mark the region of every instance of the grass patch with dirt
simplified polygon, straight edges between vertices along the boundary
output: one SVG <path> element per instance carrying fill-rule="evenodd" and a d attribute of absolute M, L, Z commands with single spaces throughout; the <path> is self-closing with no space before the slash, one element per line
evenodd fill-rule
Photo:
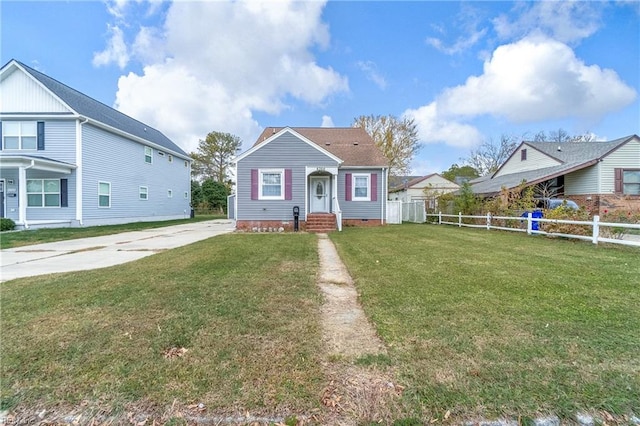
<path fill-rule="evenodd" d="M 403 399 L 407 416 L 440 420 L 448 410 L 452 420 L 478 417 L 558 415 L 564 418 L 581 411 L 593 412 L 604 411 L 619 415 L 640 414 L 640 251 L 634 248 L 608 246 L 500 232 L 463 229 L 447 226 L 405 224 L 378 228 L 348 228 L 331 236 L 358 289 L 364 309 L 388 348 L 388 354 L 382 361 L 392 365 L 405 389 Z"/>
<path fill-rule="evenodd" d="M 139 261 L 100 270 L 21 279 L 2 283 L 1 408 L 16 412 L 28 409 L 101 406 L 101 410 L 112 413 L 132 407 L 162 413 L 171 406 L 183 407 L 202 403 L 208 413 L 303 413 L 318 408 L 324 382 L 319 359 L 321 340 L 319 309 L 322 301 L 315 284 L 318 263 L 315 236 L 306 234 L 228 234 L 145 258 Z"/>
<path fill-rule="evenodd" d="M 37 244 L 74 239 L 100 236 L 132 231 L 151 229 L 202 221 L 218 219 L 225 219 L 227 216 L 217 215 L 203 215 L 190 219 L 182 219 L 165 221 L 145 222 L 137 222 L 115 225 L 108 225 L 87 227 L 47 228 L 6 232 L 0 233 L 0 249 L 5 249 Z"/>

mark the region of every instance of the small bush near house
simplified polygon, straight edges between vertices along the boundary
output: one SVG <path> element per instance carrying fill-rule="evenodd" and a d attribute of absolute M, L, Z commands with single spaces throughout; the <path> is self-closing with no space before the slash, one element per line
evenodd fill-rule
<path fill-rule="evenodd" d="M 544 219 L 550 219 L 584 221 L 590 222 L 591 220 L 587 211 L 583 208 L 576 210 L 565 205 L 562 205 L 554 209 L 546 209 L 544 212 Z M 543 223 L 542 226 L 543 230 L 549 233 L 557 233 L 587 236 L 592 234 L 592 227 L 589 225 L 585 225 L 558 223 Z"/>
<path fill-rule="evenodd" d="M 0 221 L 0 232 L 13 230 L 15 227 L 15 223 L 12 219 L 6 218 L 1 218 Z"/>
<path fill-rule="evenodd" d="M 600 216 L 600 222 L 613 223 L 640 224 L 640 211 L 624 210 L 620 210 L 612 211 L 604 210 L 604 214 Z M 603 236 L 607 238 L 621 239 L 626 235 L 634 231 L 630 228 L 606 226 L 601 226 L 600 230 Z"/>

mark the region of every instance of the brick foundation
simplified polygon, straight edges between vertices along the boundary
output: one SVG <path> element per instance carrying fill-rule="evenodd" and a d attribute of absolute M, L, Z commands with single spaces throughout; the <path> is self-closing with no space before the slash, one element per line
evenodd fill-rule
<path fill-rule="evenodd" d="M 609 213 L 617 210 L 630 211 L 640 211 L 640 196 L 636 196 L 615 194 L 584 194 L 582 195 L 567 195 L 566 198 L 573 200 L 580 206 L 585 208 L 591 215 L 601 215 L 605 214 L 605 211 Z"/>
<path fill-rule="evenodd" d="M 252 232 L 255 228 L 260 230 L 260 232 L 278 232 L 279 228 L 283 228 L 283 232 L 293 232 L 293 221 L 263 220 L 236 220 L 236 229 L 242 231 Z M 343 219 L 343 227 L 383 226 L 385 222 L 378 219 Z M 306 231 L 306 222 L 301 220 L 299 223 L 299 231 Z"/>
<path fill-rule="evenodd" d="M 261 230 L 259 232 L 269 232 L 270 228 L 272 232 L 278 232 L 279 228 L 283 228 L 284 232 L 294 232 L 294 225 L 293 220 L 289 221 L 267 220 L 236 220 L 236 229 L 243 231 L 253 232 L 254 228 Z M 299 230 L 303 232 L 306 228 L 306 221 L 299 221 Z"/>

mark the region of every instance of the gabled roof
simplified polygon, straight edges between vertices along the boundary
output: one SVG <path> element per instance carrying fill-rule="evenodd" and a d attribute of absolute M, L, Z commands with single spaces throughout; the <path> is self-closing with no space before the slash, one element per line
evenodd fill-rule
<path fill-rule="evenodd" d="M 342 166 L 369 167 L 387 167 L 388 163 L 381 151 L 375 144 L 373 140 L 364 129 L 351 127 L 341 128 L 303 127 L 294 127 L 290 128 L 276 127 L 269 127 L 264 130 L 255 143 L 252 149 L 255 148 L 266 141 L 270 141 L 274 134 L 277 134 L 284 129 L 290 129 L 317 145 L 321 149 L 328 152 L 342 160 Z"/>
<path fill-rule="evenodd" d="M 409 181 L 405 185 L 404 181 L 391 187 L 389 192 L 396 192 L 401 191 L 405 189 L 411 188 L 416 185 L 424 181 L 436 176 L 442 179 L 447 182 L 449 182 L 457 187 L 460 186 L 454 182 L 452 182 L 444 177 L 438 173 L 433 173 L 423 176 L 415 177 Z"/>
<path fill-rule="evenodd" d="M 561 165 L 507 174 L 496 177 L 485 176 L 471 181 L 473 192 L 479 194 L 494 194 L 499 192 L 502 187 L 513 188 L 525 181 L 528 185 L 532 185 L 591 166 L 634 138 L 639 139 L 637 135 L 632 135 L 607 142 L 572 142 L 568 143 L 546 142 L 522 142 L 514 152 L 518 152 L 521 146 L 527 145 L 561 162 Z"/>
<path fill-rule="evenodd" d="M 188 158 L 188 154 L 163 134 L 159 131 L 114 109 L 56 80 L 16 60 L 13 60 L 1 68 L 1 73 L 13 65 L 21 69 L 36 80 L 43 86 L 67 105 L 79 115 L 122 132 L 147 141 Z"/>
<path fill-rule="evenodd" d="M 389 176 L 389 186 L 390 188 L 403 189 L 405 186 L 405 181 L 408 187 L 408 184 L 416 179 L 420 179 L 424 176 L 417 176 L 407 175 L 405 176 Z"/>

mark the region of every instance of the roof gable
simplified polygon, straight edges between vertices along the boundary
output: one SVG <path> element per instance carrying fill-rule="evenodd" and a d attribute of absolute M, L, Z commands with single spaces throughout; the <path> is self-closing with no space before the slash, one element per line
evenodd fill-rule
<path fill-rule="evenodd" d="M 307 142 L 312 144 L 339 160 L 343 166 L 362 167 L 388 167 L 388 162 L 369 134 L 363 128 L 348 127 L 344 128 L 302 127 L 287 128 L 268 127 L 261 134 L 250 151 L 272 140 L 272 135 L 277 134 L 284 129 L 288 129 L 293 132 Z"/>
<path fill-rule="evenodd" d="M 433 173 L 428 175 L 416 177 L 406 183 L 402 182 L 394 186 L 390 190 L 390 192 L 396 192 L 408 189 L 423 189 L 430 186 L 435 189 L 442 188 L 444 184 L 448 188 L 459 188 L 459 185 L 445 178 L 441 175 L 437 173 Z"/>
<path fill-rule="evenodd" d="M 2 102 L 0 106 L 2 113 L 9 114 L 33 113 L 46 114 L 74 114 L 72 109 L 23 69 L 16 62 L 12 62 L 9 66 L 3 68 L 0 74 L 0 83 L 2 87 Z"/>
<path fill-rule="evenodd" d="M 289 127 L 286 127 L 276 131 L 274 127 L 273 131 L 269 137 L 265 136 L 268 129 L 265 129 L 256 143 L 248 150 L 237 157 L 236 161 L 238 162 L 274 141 L 284 134 L 288 133 L 322 153 L 338 163 L 342 163 L 344 161 L 330 152 L 324 149 L 304 136 Z"/>
<path fill-rule="evenodd" d="M 52 95 L 78 115 L 88 118 L 97 124 L 151 143 L 187 158 L 188 154 L 172 141 L 159 131 L 151 127 L 68 86 L 16 60 L 12 60 L 2 68 L 0 72 L 4 72 L 12 67 L 17 67 L 36 81 Z"/>

